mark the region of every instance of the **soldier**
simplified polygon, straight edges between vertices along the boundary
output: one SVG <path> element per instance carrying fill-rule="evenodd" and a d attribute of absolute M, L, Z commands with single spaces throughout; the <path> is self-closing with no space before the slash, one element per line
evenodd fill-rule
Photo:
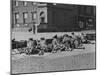
<path fill-rule="evenodd" d="M 63 38 L 62 42 L 66 48 L 65 50 L 71 50 L 70 47 L 70 40 L 69 35 L 65 34 L 63 37 Z"/>
<path fill-rule="evenodd" d="M 52 43 L 53 47 L 52 52 L 53 53 L 57 52 L 58 45 L 59 45 L 57 37 L 57 36 L 56 34 L 53 38 Z"/>
<path fill-rule="evenodd" d="M 33 43 L 34 43 L 32 38 L 29 38 L 29 41 L 27 43 L 27 53 L 30 54 L 31 54 L 31 53 L 33 49 Z"/>
<path fill-rule="evenodd" d="M 84 43 L 86 39 L 86 37 L 84 33 L 81 33 L 80 38 L 81 38 L 81 42 Z"/>
<path fill-rule="evenodd" d="M 73 40 L 77 39 L 77 37 L 73 31 L 71 34 L 71 35 L 73 39 Z"/>
<path fill-rule="evenodd" d="M 44 55 L 44 50 L 46 50 L 46 47 L 45 38 L 41 38 L 40 41 L 40 48 L 39 55 Z"/>
<path fill-rule="evenodd" d="M 70 34 L 72 34 L 72 39 L 71 40 L 73 49 L 74 48 L 78 48 L 79 43 L 78 40 L 78 36 L 75 35 L 74 32 Z"/>

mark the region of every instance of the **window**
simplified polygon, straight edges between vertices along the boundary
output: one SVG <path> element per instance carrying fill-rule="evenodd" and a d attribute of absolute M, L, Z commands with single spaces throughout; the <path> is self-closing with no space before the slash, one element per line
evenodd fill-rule
<path fill-rule="evenodd" d="M 19 14 L 20 13 L 15 13 L 15 24 L 18 24 Z"/>
<path fill-rule="evenodd" d="M 27 17 L 28 19 L 28 14 L 29 13 L 25 12 L 23 14 L 23 22 L 25 25 L 26 22 Z"/>
<path fill-rule="evenodd" d="M 37 3 L 35 2 L 31 3 L 34 5 L 37 5 Z"/>
<path fill-rule="evenodd" d="M 88 15 L 92 15 L 92 8 L 90 7 L 86 7 L 86 14 Z"/>
<path fill-rule="evenodd" d="M 15 1 L 15 6 L 18 6 L 18 1 Z"/>
<path fill-rule="evenodd" d="M 41 23 L 45 23 L 45 17 L 41 17 Z"/>
<path fill-rule="evenodd" d="M 40 23 L 45 23 L 45 13 L 42 11 L 40 14 Z"/>
<path fill-rule="evenodd" d="M 32 20 L 35 20 L 36 18 L 36 13 L 35 12 L 31 12 L 32 14 Z"/>
<path fill-rule="evenodd" d="M 23 12 L 24 15 L 25 20 L 28 16 L 28 13 L 26 12 L 24 14 Z"/>
<path fill-rule="evenodd" d="M 23 2 L 23 6 L 27 6 L 27 2 Z"/>
<path fill-rule="evenodd" d="M 53 5 L 58 5 L 55 3 L 53 3 Z"/>
<path fill-rule="evenodd" d="M 40 2 L 40 4 L 46 4 L 44 2 Z"/>
<path fill-rule="evenodd" d="M 96 16 L 96 7 L 93 7 L 93 15 Z"/>

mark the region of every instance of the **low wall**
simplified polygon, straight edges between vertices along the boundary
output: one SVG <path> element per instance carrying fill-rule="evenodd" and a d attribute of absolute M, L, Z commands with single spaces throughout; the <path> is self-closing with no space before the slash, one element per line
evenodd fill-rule
<path fill-rule="evenodd" d="M 57 71 L 63 71 L 67 70 L 65 71 L 72 70 L 79 70 L 90 69 L 94 69 L 96 68 L 95 61 L 96 63 L 95 58 L 95 52 L 91 52 L 87 53 L 83 53 L 74 55 L 69 55 L 69 56 L 67 55 L 63 57 L 59 57 L 59 55 L 56 59 L 54 55 L 53 57 L 52 56 L 48 57 L 47 56 L 45 57 L 30 57 L 17 60 L 13 61 L 12 62 L 12 73 L 27 73 L 42 72 Z M 51 59 L 50 57 L 51 57 L 52 57 Z"/>

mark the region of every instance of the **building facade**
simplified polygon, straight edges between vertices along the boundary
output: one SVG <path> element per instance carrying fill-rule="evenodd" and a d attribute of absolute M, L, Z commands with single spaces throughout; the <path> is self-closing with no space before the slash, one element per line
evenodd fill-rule
<path fill-rule="evenodd" d="M 13 29 L 18 28 L 23 28 L 21 29 L 28 28 L 32 28 L 34 24 L 37 24 L 38 30 L 38 32 L 62 32 L 71 31 L 91 29 L 95 29 L 96 27 L 96 20 L 95 22 L 96 16 L 96 7 L 94 6 L 79 5 L 65 4 L 48 3 L 39 2 L 35 2 L 23 1 L 13 0 L 12 3 L 12 27 Z"/>
<path fill-rule="evenodd" d="M 84 6 L 78 6 L 79 11 L 78 15 L 78 19 L 79 27 L 84 30 L 85 29 L 86 30 L 90 29 L 94 29 L 95 31 L 96 27 L 96 7 L 94 6 L 88 6 L 82 5 Z"/>
<path fill-rule="evenodd" d="M 23 1 L 13 0 L 12 3 L 12 26 L 13 30 L 15 28 L 24 28 L 22 29 L 26 28 L 30 28 L 33 27 L 34 24 L 38 24 L 37 25 L 44 23 L 46 24 L 47 22 L 47 8 L 46 6 L 45 8 L 46 4 L 35 2 Z"/>

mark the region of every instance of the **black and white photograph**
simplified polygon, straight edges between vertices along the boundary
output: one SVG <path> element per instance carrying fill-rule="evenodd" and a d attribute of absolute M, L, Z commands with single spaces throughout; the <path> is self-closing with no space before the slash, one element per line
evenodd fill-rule
<path fill-rule="evenodd" d="M 10 24 L 11 30 L 11 74 L 26 74 L 43 73 L 48 72 L 46 73 L 53 72 L 74 71 L 85 70 L 95 70 L 96 68 L 96 5 L 87 5 L 75 4 L 59 3 L 43 2 L 33 1 L 11 0 L 10 4 L 11 6 L 11 16 L 10 14 L 11 22 L 11 26 Z"/>

